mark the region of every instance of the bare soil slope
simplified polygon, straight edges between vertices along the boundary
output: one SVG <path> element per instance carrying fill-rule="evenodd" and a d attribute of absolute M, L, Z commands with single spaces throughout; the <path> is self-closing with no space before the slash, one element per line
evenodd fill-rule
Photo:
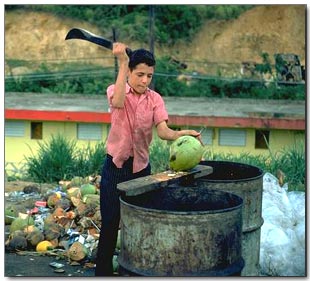
<path fill-rule="evenodd" d="M 176 46 L 172 49 L 161 47 L 156 47 L 155 52 L 159 55 L 167 53 L 180 59 L 201 60 L 220 63 L 239 63 L 243 61 L 261 61 L 260 53 L 267 51 L 271 56 L 275 53 L 294 53 L 299 55 L 303 66 L 305 61 L 305 45 L 306 5 L 266 5 L 256 7 L 241 15 L 238 19 L 229 21 L 208 21 L 194 39 L 189 44 Z M 77 40 L 64 41 L 65 35 L 71 27 L 81 27 L 97 33 L 98 29 L 86 22 L 78 22 L 44 13 L 10 11 L 5 14 L 5 59 L 33 60 L 52 59 L 71 59 L 78 58 L 108 56 L 108 51 L 88 42 Z M 129 46 L 136 47 L 134 42 L 128 42 Z"/>

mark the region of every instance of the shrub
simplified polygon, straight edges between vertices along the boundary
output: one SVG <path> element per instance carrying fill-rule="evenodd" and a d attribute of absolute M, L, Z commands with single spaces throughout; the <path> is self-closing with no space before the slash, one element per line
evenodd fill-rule
<path fill-rule="evenodd" d="M 69 140 L 59 134 L 55 136 L 52 136 L 49 141 L 39 142 L 38 143 L 39 148 L 37 154 L 33 153 L 32 149 L 30 148 L 32 156 L 25 157 L 27 164 L 27 177 L 35 181 L 48 183 L 57 182 L 61 180 L 69 180 L 76 176 L 84 177 L 86 176 L 100 173 L 106 152 L 105 147 L 105 143 L 98 143 L 92 148 L 89 143 L 84 149 L 78 148 L 75 140 Z"/>
<path fill-rule="evenodd" d="M 52 136 L 50 141 L 37 142 L 39 147 L 37 154 L 34 154 L 30 146 L 31 151 L 32 155 L 28 157 L 26 155 L 25 159 L 28 167 L 27 172 L 29 177 L 40 182 L 57 182 L 62 179 L 71 179 L 74 175 L 73 171 L 74 163 L 74 153 L 76 146 L 76 141 L 70 141 L 60 135 Z"/>

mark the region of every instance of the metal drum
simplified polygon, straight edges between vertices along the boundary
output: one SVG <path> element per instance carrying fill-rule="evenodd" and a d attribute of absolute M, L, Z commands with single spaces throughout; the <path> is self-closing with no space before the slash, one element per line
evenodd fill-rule
<path fill-rule="evenodd" d="M 169 185 L 170 186 L 136 196 L 127 197 L 122 195 L 120 199 L 121 209 L 121 248 L 118 260 L 121 275 L 156 276 L 240 276 L 244 263 L 242 256 L 242 208 L 243 200 L 239 196 L 226 192 L 209 190 L 205 187 Z"/>
<path fill-rule="evenodd" d="M 213 167 L 213 173 L 207 176 L 197 179 L 196 184 L 199 186 L 207 187 L 209 189 L 230 192 L 243 198 L 243 227 L 242 250 L 242 254 L 245 261 L 245 265 L 241 273 L 241 276 L 259 276 L 259 266 L 260 246 L 261 226 L 263 225 L 262 210 L 263 175 L 263 171 L 257 167 L 245 164 L 225 161 L 203 161 L 199 164 Z"/>

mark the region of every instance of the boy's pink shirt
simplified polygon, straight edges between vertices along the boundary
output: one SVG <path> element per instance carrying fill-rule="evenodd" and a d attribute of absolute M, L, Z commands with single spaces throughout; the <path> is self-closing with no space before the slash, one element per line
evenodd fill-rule
<path fill-rule="evenodd" d="M 107 87 L 107 96 L 110 108 L 111 116 L 111 127 L 107 141 L 107 153 L 113 157 L 114 164 L 119 168 L 121 168 L 124 162 L 131 156 L 133 157 L 133 173 L 139 172 L 146 167 L 149 161 L 149 146 L 152 140 L 152 128 L 161 122 L 168 120 L 168 116 L 163 99 L 158 93 L 148 88 L 145 93 L 140 96 L 134 95 L 131 88 L 127 83 L 126 88 L 126 94 L 124 108 L 114 108 L 111 102 L 114 91 L 114 84 Z"/>

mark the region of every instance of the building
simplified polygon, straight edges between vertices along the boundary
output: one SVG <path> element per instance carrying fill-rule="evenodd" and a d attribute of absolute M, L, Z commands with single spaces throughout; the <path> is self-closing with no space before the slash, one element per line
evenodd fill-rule
<path fill-rule="evenodd" d="M 164 97 L 169 115 L 169 126 L 175 129 L 193 128 L 199 131 L 203 128 L 202 137 L 206 148 L 216 153 L 236 153 L 267 154 L 278 151 L 298 141 L 305 142 L 305 101 L 267 100 L 231 99 Z M 6 93 L 5 100 L 5 168 L 8 175 L 23 169 L 25 156 L 37 151 L 39 142 L 48 140 L 51 136 L 59 133 L 64 135 L 68 138 L 77 140 L 77 144 L 82 147 L 89 144 L 94 144 L 100 141 L 105 141 L 109 130 L 110 118 L 106 96 L 78 95 L 15 93 Z"/>

